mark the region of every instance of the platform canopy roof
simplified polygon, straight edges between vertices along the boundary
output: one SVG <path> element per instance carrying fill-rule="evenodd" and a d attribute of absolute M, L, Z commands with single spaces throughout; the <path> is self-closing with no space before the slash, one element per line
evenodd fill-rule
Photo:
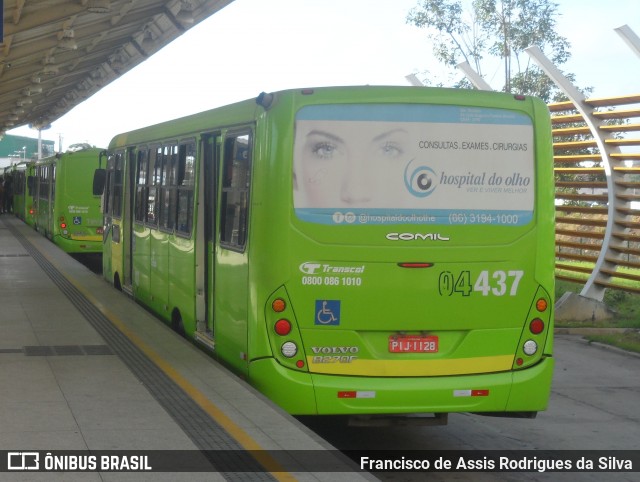
<path fill-rule="evenodd" d="M 11 128 L 29 124 L 35 128 L 44 128 L 105 86 L 149 57 L 193 26 L 220 10 L 234 0 L 1 0 L 4 4 L 3 37 L 0 46 L 0 135 Z"/>

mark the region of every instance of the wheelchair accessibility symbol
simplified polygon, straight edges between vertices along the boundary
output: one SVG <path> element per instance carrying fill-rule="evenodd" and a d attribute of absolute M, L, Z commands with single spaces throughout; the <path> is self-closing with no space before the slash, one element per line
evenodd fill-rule
<path fill-rule="evenodd" d="M 316 325 L 340 325 L 340 300 L 316 300 L 315 305 L 315 311 L 316 315 L 315 322 Z"/>

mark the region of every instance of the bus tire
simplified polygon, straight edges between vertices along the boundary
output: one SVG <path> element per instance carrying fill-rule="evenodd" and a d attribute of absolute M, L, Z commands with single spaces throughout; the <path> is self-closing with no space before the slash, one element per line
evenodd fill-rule
<path fill-rule="evenodd" d="M 176 308 L 172 311 L 171 324 L 172 329 L 180 335 L 185 337 L 186 335 L 182 318 L 179 310 Z"/>
<path fill-rule="evenodd" d="M 115 273 L 113 283 L 114 287 L 119 291 L 122 291 L 122 287 L 118 273 Z"/>

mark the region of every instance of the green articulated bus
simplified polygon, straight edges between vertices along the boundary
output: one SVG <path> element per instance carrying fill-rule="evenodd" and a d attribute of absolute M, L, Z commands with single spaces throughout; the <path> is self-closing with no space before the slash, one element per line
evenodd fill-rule
<path fill-rule="evenodd" d="M 33 213 L 35 229 L 50 239 L 68 254 L 102 254 L 103 229 L 100 196 L 92 193 L 92 182 L 95 171 L 99 166 L 99 155 L 103 150 L 83 144 L 71 145 L 67 152 L 59 154 L 37 161 L 33 165 L 34 173 L 27 180 L 27 189 L 33 193 Z"/>
<path fill-rule="evenodd" d="M 30 226 L 35 226 L 34 215 L 34 211 L 32 189 L 28 184 L 28 178 L 34 179 L 35 168 L 33 162 L 29 161 L 25 162 L 21 162 L 12 166 L 5 173 L 5 177 L 8 172 L 12 179 L 12 205 L 14 215 Z"/>
<path fill-rule="evenodd" d="M 553 368 L 552 354 L 554 271 L 554 195 L 550 122 L 546 104 L 535 98 L 490 92 L 414 87 L 366 87 L 321 88 L 284 91 L 118 135 L 110 142 L 106 169 L 96 172 L 96 192 L 104 192 L 105 240 L 103 256 L 103 276 L 181 332 L 210 348 L 218 358 L 286 410 L 295 415 L 340 414 L 374 418 L 385 415 L 432 414 L 440 421 L 450 412 L 477 412 L 529 418 L 547 407 Z"/>

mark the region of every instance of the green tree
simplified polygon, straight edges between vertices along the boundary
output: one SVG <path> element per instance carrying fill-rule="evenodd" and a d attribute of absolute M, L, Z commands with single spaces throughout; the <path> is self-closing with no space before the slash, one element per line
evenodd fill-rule
<path fill-rule="evenodd" d="M 475 0 L 471 1 L 453 0 L 420 0 L 418 5 L 408 13 L 407 22 L 426 29 L 428 37 L 433 43 L 433 52 L 437 60 L 451 67 L 465 60 L 482 76 L 484 67 L 499 59 L 502 65 L 504 83 L 502 90 L 509 92 L 536 95 L 546 101 L 557 100 L 557 91 L 553 84 L 531 61 L 523 50 L 530 45 L 537 45 L 557 65 L 563 65 L 570 57 L 568 40 L 556 32 L 557 5 L 549 0 Z"/>

